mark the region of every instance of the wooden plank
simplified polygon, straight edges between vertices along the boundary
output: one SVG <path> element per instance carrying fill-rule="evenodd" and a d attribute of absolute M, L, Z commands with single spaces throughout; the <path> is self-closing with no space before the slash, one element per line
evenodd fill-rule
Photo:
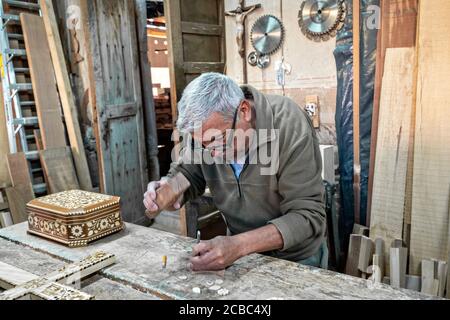
<path fill-rule="evenodd" d="M 81 188 L 88 191 L 92 190 L 92 183 L 81 134 L 78 118 L 78 112 L 75 104 L 75 100 L 69 78 L 60 36 L 59 33 L 54 10 L 52 0 L 40 0 L 43 19 L 48 40 L 48 44 L 53 63 L 54 70 L 56 77 L 56 81 L 59 91 L 62 106 L 64 113 L 66 127 L 77 173 Z"/>
<path fill-rule="evenodd" d="M 138 37 L 138 44 L 140 55 L 140 67 L 142 83 L 142 89 L 144 105 L 144 123 L 146 130 L 146 142 L 147 162 L 149 181 L 156 181 L 160 179 L 160 171 L 158 155 L 158 139 L 154 100 L 152 88 L 153 88 L 151 73 L 151 69 L 148 52 L 149 52 L 147 30 L 147 0 L 135 0 L 136 21 Z M 169 114 L 172 112 L 169 108 Z"/>
<path fill-rule="evenodd" d="M 406 288 L 406 278 L 405 278 L 407 270 L 407 256 L 408 252 L 407 248 L 402 247 L 398 248 L 390 248 L 390 285 L 399 288 Z"/>
<path fill-rule="evenodd" d="M 7 155 L 7 159 L 10 177 L 13 187 L 20 192 L 25 201 L 30 201 L 34 199 L 34 195 L 28 162 L 26 158 L 24 153 L 18 153 L 14 154 Z"/>
<path fill-rule="evenodd" d="M 2 85 L 0 76 L 0 89 L 1 87 L 0 94 L 0 186 L 5 187 L 10 186 L 11 183 L 8 171 L 7 162 L 7 156 L 10 152 L 9 145 L 7 129 L 6 124 L 7 124 L 5 112 L 5 109 Z"/>
<path fill-rule="evenodd" d="M 25 42 L 25 43 L 36 105 L 36 109 L 39 120 L 39 125 L 41 132 L 44 148 L 53 148 L 66 146 L 65 132 L 60 105 L 53 68 L 52 61 L 50 58 L 50 51 L 43 21 L 41 17 L 30 14 L 21 14 L 20 16 Z"/>
<path fill-rule="evenodd" d="M 43 166 L 48 183 L 48 187 L 51 193 L 55 193 L 77 189 L 80 189 L 72 157 L 71 147 L 66 147 L 64 148 L 60 148 L 48 149 L 40 151 L 41 162 Z"/>
<path fill-rule="evenodd" d="M 384 74 L 382 90 L 381 94 L 377 149 L 377 154 L 375 162 L 375 172 L 373 186 L 370 233 L 372 238 L 382 238 L 388 245 L 395 239 L 401 239 L 403 235 L 405 200 L 405 194 L 409 148 L 413 99 L 415 50 L 411 48 L 396 48 L 386 50 L 385 70 L 390 70 Z M 389 271 L 389 248 L 386 248 L 385 254 L 387 265 Z"/>
<path fill-rule="evenodd" d="M 353 180 L 354 202 L 354 223 L 359 224 L 361 219 L 360 212 L 360 176 L 361 172 L 360 155 L 360 79 L 360 5 L 360 0 L 353 0 L 353 11 L 352 15 L 353 19 L 353 153 L 354 151 L 353 160 Z"/>
<path fill-rule="evenodd" d="M 450 55 L 449 44 L 450 22 L 448 18 L 450 14 L 450 2 L 442 0 L 421 1 L 419 10 L 418 63 L 418 73 L 414 157 L 413 189 L 411 231 L 411 241 L 410 274 L 418 274 L 422 260 L 430 258 L 441 260 L 446 260 L 448 256 L 448 228 L 449 218 L 448 209 L 450 189 L 450 148 L 444 147 L 450 144 L 450 109 L 447 102 L 450 98 L 450 92 L 446 84 L 450 76 Z"/>
<path fill-rule="evenodd" d="M 26 204 L 33 199 L 28 199 L 24 198 L 23 194 L 19 188 L 12 187 L 5 189 L 8 200 L 9 205 L 13 223 L 16 224 L 24 222 L 28 220 L 28 215 L 26 211 Z"/>
<path fill-rule="evenodd" d="M 23 224 L 0 230 L 0 237 L 68 261 L 76 261 L 91 253 L 98 251 L 114 252 L 117 258 L 117 263 L 99 273 L 113 279 L 120 279 L 121 283 L 150 293 L 156 292 L 161 296 L 171 299 L 194 300 L 202 299 L 209 300 L 265 300 L 269 299 L 298 300 L 308 299 L 321 300 L 376 299 L 391 300 L 414 299 L 430 299 L 434 298 L 413 291 L 401 290 L 385 285 L 374 285 L 369 281 L 326 270 L 302 266 L 297 263 L 262 255 L 255 254 L 241 258 L 223 273 L 199 272 L 191 272 L 186 263 L 195 240 L 160 231 L 131 224 L 126 224 L 126 236 L 111 237 L 109 241 L 101 241 L 93 243 L 87 247 L 74 249 L 64 247 L 44 239 L 26 234 L 27 225 Z M 208 282 L 219 280 L 223 281 L 220 286 L 229 290 L 229 295 L 224 297 L 209 289 Z M 162 256 L 168 256 L 167 269 L 162 268 Z M 201 293 L 197 294 L 192 291 L 195 286 L 201 288 Z"/>
<path fill-rule="evenodd" d="M 364 236 L 352 234 L 350 237 L 348 255 L 346 265 L 346 269 L 345 273 L 352 276 L 359 277 L 361 276 L 361 272 L 358 269 L 359 259 L 359 255 L 361 246 L 362 238 Z"/>
<path fill-rule="evenodd" d="M 390 48 L 415 47 L 417 18 L 418 0 L 380 0 L 381 15 L 380 16 L 380 27 L 378 31 L 374 95 L 374 102 L 372 118 L 372 127 L 369 174 L 368 197 L 368 208 L 367 212 L 369 220 L 371 219 L 371 212 L 373 184 L 378 135 L 378 128 L 383 126 L 378 125 L 379 117 L 379 112 L 382 83 L 384 72 L 386 50 Z"/>

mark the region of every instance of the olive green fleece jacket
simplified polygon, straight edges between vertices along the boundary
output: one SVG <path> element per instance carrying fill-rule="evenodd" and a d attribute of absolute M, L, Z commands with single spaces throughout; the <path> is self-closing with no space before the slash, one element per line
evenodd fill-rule
<path fill-rule="evenodd" d="M 324 193 L 321 175 L 321 157 L 317 138 L 309 118 L 299 106 L 289 98 L 272 95 L 265 95 L 250 86 L 244 87 L 253 94 L 256 117 L 256 129 L 268 129 L 270 134 L 257 134 L 257 152 L 251 153 L 239 179 L 235 177 L 232 167 L 228 164 L 194 164 L 186 159 L 186 142 L 181 149 L 179 160 L 172 164 L 169 177 L 181 172 L 190 182 L 192 186 L 184 193 L 184 202 L 191 200 L 203 194 L 207 185 L 212 193 L 215 204 L 225 218 L 229 231 L 232 235 L 239 234 L 271 224 L 276 225 L 282 236 L 285 245 L 281 250 L 265 253 L 279 258 L 295 261 L 306 259 L 315 254 L 325 239 L 326 227 L 326 218 L 324 202 Z M 271 156 L 272 162 L 268 164 L 266 160 L 259 160 L 258 151 L 270 155 L 274 150 L 279 153 L 279 158 Z M 261 169 L 275 168 L 273 174 L 262 173 Z"/>

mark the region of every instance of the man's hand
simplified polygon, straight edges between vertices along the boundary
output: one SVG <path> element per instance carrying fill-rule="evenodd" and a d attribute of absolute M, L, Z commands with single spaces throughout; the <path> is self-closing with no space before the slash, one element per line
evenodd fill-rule
<path fill-rule="evenodd" d="M 193 248 L 193 256 L 190 260 L 192 271 L 216 271 L 223 270 L 233 264 L 237 260 L 243 256 L 243 245 L 238 237 L 225 237 L 221 236 L 209 241 L 203 241 Z"/>
<path fill-rule="evenodd" d="M 152 219 L 156 217 L 160 213 L 160 209 L 156 202 L 156 190 L 160 188 L 164 185 L 167 185 L 168 183 L 167 179 L 162 179 L 164 180 L 150 182 L 148 186 L 147 191 L 144 195 L 144 199 L 143 202 L 147 210 L 146 213 L 148 217 Z M 168 208 L 166 210 L 170 211 L 174 211 L 180 209 L 181 205 L 180 204 L 182 200 L 182 196 L 177 200 Z"/>

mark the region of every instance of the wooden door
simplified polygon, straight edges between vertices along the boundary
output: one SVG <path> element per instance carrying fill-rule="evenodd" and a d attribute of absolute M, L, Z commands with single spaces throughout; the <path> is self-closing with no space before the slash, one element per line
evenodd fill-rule
<path fill-rule="evenodd" d="M 167 22 L 167 29 L 169 48 L 169 64 L 171 80 L 171 96 L 173 120 L 175 125 L 178 116 L 177 103 L 181 98 L 183 90 L 193 80 L 203 73 L 210 72 L 225 73 L 225 40 L 224 17 L 224 7 L 223 0 L 165 0 L 164 5 Z M 196 218 L 196 214 L 189 214 L 184 207 L 180 213 L 181 234 L 193 236 L 195 232 L 194 228 L 188 226 L 196 225 L 196 221 L 188 221 Z M 187 206 L 187 208 L 194 208 L 197 206 Z"/>
<path fill-rule="evenodd" d="M 121 197 L 122 213 L 125 221 L 144 225 L 146 221 L 143 197 L 148 180 L 143 119 L 143 108 L 141 87 L 139 51 L 137 41 L 134 1 L 130 0 L 93 0 L 84 2 L 89 16 L 89 20 L 93 81 L 95 88 L 95 104 L 94 108 L 97 119 L 98 134 L 97 132 L 100 173 L 105 193 Z"/>

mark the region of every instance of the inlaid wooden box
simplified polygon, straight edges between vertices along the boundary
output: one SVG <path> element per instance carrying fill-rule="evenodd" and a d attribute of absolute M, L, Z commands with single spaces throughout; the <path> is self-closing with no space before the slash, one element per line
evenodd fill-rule
<path fill-rule="evenodd" d="M 118 197 L 94 193 L 78 190 L 71 190 L 35 199 L 29 202 L 26 207 L 27 208 L 29 228 L 28 233 L 43 237 L 61 243 L 70 247 L 76 247 L 85 246 L 89 243 L 98 239 L 119 231 L 123 229 L 123 223 L 120 208 L 120 198 Z"/>

